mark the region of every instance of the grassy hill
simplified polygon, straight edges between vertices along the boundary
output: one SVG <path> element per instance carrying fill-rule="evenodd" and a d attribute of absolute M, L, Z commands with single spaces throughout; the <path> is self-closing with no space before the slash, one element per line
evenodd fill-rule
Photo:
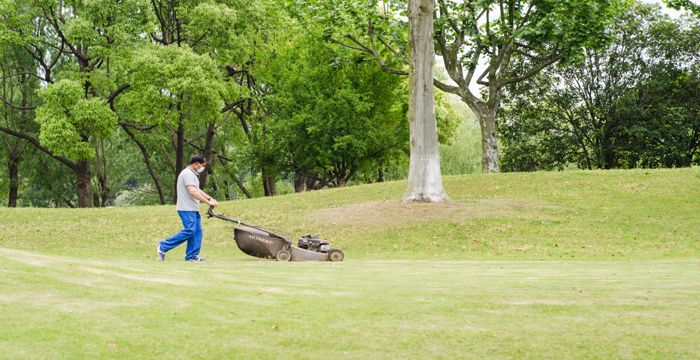
<path fill-rule="evenodd" d="M 664 170 L 542 172 L 446 177 L 443 182 L 452 201 L 442 204 L 402 204 L 400 200 L 405 182 L 393 182 L 223 203 L 217 211 L 274 230 L 294 240 L 305 234 L 317 234 L 344 250 L 349 258 L 501 259 L 658 259 L 699 257 L 700 250 L 700 168 Z M 180 224 L 173 206 L 94 209 L 0 209 L 0 247 L 82 257 L 152 259 L 153 244 L 179 230 Z M 230 224 L 216 219 L 203 219 L 205 242 L 203 254 L 218 258 L 242 256 L 233 243 Z"/>
<path fill-rule="evenodd" d="M 204 219 L 205 242 L 202 255 L 211 257 L 207 263 L 184 263 L 182 248 L 169 253 L 165 262 L 155 262 L 154 243 L 179 229 L 173 206 L 100 209 L 0 209 L 0 358 L 374 358 L 698 358 L 700 349 L 700 168 L 689 169 L 506 174 L 447 177 L 444 184 L 452 200 L 444 204 L 402 204 L 399 200 L 405 183 L 396 182 L 225 203 L 220 208 L 228 215 L 273 229 L 294 239 L 306 233 L 317 233 L 345 251 L 347 259 L 341 263 L 283 263 L 246 257 L 236 249 L 229 224 L 216 219 Z"/>

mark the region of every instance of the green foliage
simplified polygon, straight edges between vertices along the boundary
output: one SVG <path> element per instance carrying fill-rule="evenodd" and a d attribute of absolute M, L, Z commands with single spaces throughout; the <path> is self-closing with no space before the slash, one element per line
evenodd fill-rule
<path fill-rule="evenodd" d="M 455 130 L 454 138 L 450 144 L 441 144 L 440 149 L 441 171 L 443 175 L 459 175 L 476 173 L 480 173 L 482 167 L 481 163 L 482 159 L 481 136 L 479 126 L 472 115 L 470 118 L 461 121 Z"/>
<path fill-rule="evenodd" d="M 46 146 L 58 155 L 78 160 L 83 159 L 89 159 L 95 157 L 95 152 L 89 141 L 91 137 L 104 138 L 114 131 L 117 121 L 117 117 L 110 109 L 106 101 L 94 98 L 84 99 L 84 88 L 79 82 L 71 80 L 62 80 L 48 86 L 40 94 L 45 103 L 37 111 L 36 121 L 40 124 L 41 129 L 39 137 L 42 144 Z"/>
<path fill-rule="evenodd" d="M 317 178 L 323 184 L 342 186 L 356 174 L 363 171 L 376 172 L 376 163 L 389 162 L 392 157 L 401 156 L 406 145 L 405 94 L 403 79 L 385 73 L 369 63 L 355 63 L 353 54 L 321 44 L 308 37 L 302 37 L 270 66 L 265 82 L 269 86 L 270 94 L 266 101 L 269 106 L 275 109 L 271 118 L 264 125 L 257 127 L 259 132 L 266 131 L 268 142 L 256 141 L 258 152 L 267 151 L 257 157 L 279 162 L 280 169 Z"/>
<path fill-rule="evenodd" d="M 380 0 L 360 1 L 292 0 L 285 0 L 287 11 L 297 20 L 303 24 L 304 29 L 319 39 L 335 42 L 342 42 L 349 46 L 361 51 L 366 51 L 370 48 L 391 67 L 400 68 L 405 67 L 408 51 L 407 33 L 408 29 L 407 17 L 407 7 L 405 1 L 386 1 Z"/>
<path fill-rule="evenodd" d="M 687 20 L 672 21 L 662 16 L 658 7 L 638 3 L 608 30 L 615 40 L 605 49 L 586 49 L 587 58 L 584 63 L 565 66 L 547 72 L 527 83 L 510 88 L 504 122 L 499 128 L 505 147 L 503 169 L 519 171 L 546 169 L 563 169 L 571 164 L 583 168 L 646 167 L 668 167 L 687 166 L 697 162 L 699 124 L 697 104 L 699 89 L 697 53 L 698 22 Z"/>
<path fill-rule="evenodd" d="M 141 34 L 150 30 L 152 26 L 153 16 L 150 10 L 151 5 L 149 0 L 126 0 L 122 1 L 104 0 L 78 0 L 70 4 L 77 16 L 67 16 L 62 30 L 68 41 L 77 46 L 90 47 L 91 56 L 109 56 L 109 51 L 117 46 L 128 45 L 139 40 Z"/>
<path fill-rule="evenodd" d="M 222 76 L 215 63 L 209 56 L 196 54 L 187 47 L 164 46 L 142 46 L 127 57 L 117 60 L 116 66 L 125 73 L 124 78 L 132 86 L 118 98 L 117 104 L 124 117 L 133 122 L 145 124 L 176 125 L 181 115 L 194 121 L 199 120 L 209 123 L 217 122 L 221 117 L 221 109 L 223 98 L 230 95 L 223 81 Z"/>
<path fill-rule="evenodd" d="M 605 33 L 606 26 L 626 5 L 624 1 L 610 0 L 568 0 L 526 1 L 525 2 L 488 0 L 475 2 L 467 2 L 452 0 L 439 1 L 439 9 L 436 15 L 436 30 L 439 37 L 445 39 L 448 45 L 462 36 L 465 50 L 467 56 L 462 58 L 463 64 L 466 68 L 474 68 L 478 63 L 470 56 L 478 54 L 477 45 L 488 48 L 501 47 L 499 54 L 484 54 L 486 58 L 496 59 L 506 44 L 513 42 L 512 47 L 532 56 L 536 55 L 545 58 L 559 53 L 562 62 L 570 62 L 582 59 L 584 47 L 597 47 L 605 43 L 609 38 Z M 447 56 L 457 49 L 436 47 L 437 53 Z M 534 57 L 530 57 L 534 66 L 538 62 Z M 487 18 L 481 17 L 484 13 L 489 13 Z"/>
<path fill-rule="evenodd" d="M 24 29 L 28 30 L 32 19 L 31 14 L 28 10 L 26 5 L 20 2 L 13 0 L 0 0 L 0 30 L 0 44 L 5 45 L 7 44 L 20 45 L 24 44 L 28 39 L 31 39 L 31 32 L 20 32 L 14 30 L 18 29 Z"/>
<path fill-rule="evenodd" d="M 454 142 L 457 135 L 457 127 L 466 119 L 457 112 L 454 104 L 447 99 L 448 95 L 442 92 L 436 91 L 435 94 L 435 112 L 438 131 L 438 140 L 440 144 L 450 144 Z"/>
<path fill-rule="evenodd" d="M 74 183 L 72 173 L 66 171 L 64 165 L 54 160 L 47 155 L 35 149 L 28 148 L 24 154 L 20 163 L 20 179 L 21 183 L 20 192 L 20 196 L 18 200 L 18 206 L 23 207 L 35 207 L 70 208 L 76 207 L 76 199 Z"/>
<path fill-rule="evenodd" d="M 188 37 L 195 42 L 199 39 L 207 38 L 207 43 L 214 48 L 227 50 L 233 47 L 237 47 L 235 42 L 239 39 L 234 32 L 238 26 L 238 16 L 245 16 L 245 9 L 236 9 L 225 4 L 210 2 L 202 2 L 192 8 L 187 10 L 185 17 L 188 22 L 185 30 Z"/>
<path fill-rule="evenodd" d="M 550 44 L 555 44 L 563 50 L 561 64 L 580 62 L 584 57 L 583 48 L 601 48 L 610 41 L 610 37 L 606 30 L 607 25 L 626 7 L 625 1 L 618 1 L 557 0 L 553 1 L 532 2 L 535 9 L 530 14 L 530 18 L 527 26 L 523 27 L 518 37 L 538 48 L 540 52 L 547 52 L 546 48 Z"/>
<path fill-rule="evenodd" d="M 649 76 L 644 79 L 634 91 L 620 100 L 614 107 L 615 115 L 618 119 L 618 128 L 615 140 L 618 167 L 682 167 L 700 163 L 700 106 L 697 100 L 700 99 L 700 73 L 696 70 L 692 72 L 671 66 L 658 65 L 649 68 Z"/>
<path fill-rule="evenodd" d="M 625 6 L 625 0 L 503 1 L 488 0 L 480 1 L 439 0 L 435 6 L 434 19 L 435 53 L 442 57 L 453 85 L 438 80 L 437 85 L 441 90 L 458 95 L 476 114 L 485 128 L 495 128 L 496 115 L 500 104 L 500 94 L 507 86 L 525 81 L 555 63 L 577 63 L 583 59 L 584 48 L 600 48 L 611 39 L 605 31 L 607 26 Z M 406 54 L 407 4 L 406 0 L 376 1 L 341 1 L 291 0 L 292 14 L 306 25 L 315 36 L 356 51 L 376 61 L 384 71 L 405 75 Z M 484 151 L 484 166 L 491 171 L 498 171 L 498 148 L 492 145 L 494 151 Z M 471 87 L 474 82 L 487 88 L 480 92 Z M 482 144 L 493 144 L 497 139 L 484 138 Z M 482 132 L 482 136 L 491 137 L 496 135 L 491 130 Z M 479 64 L 487 66 L 476 73 Z"/>

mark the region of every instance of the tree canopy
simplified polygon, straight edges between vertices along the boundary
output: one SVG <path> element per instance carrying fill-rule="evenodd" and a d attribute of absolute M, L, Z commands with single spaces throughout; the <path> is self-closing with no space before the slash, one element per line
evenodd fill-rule
<path fill-rule="evenodd" d="M 697 163 L 700 132 L 698 105 L 700 91 L 698 74 L 698 23 L 693 21 L 683 24 L 662 15 L 657 6 L 637 4 L 609 28 L 613 41 L 607 48 L 586 50 L 585 60 L 581 63 L 562 66 L 543 73 L 533 81 L 513 89 L 508 94 L 503 116 L 506 120 L 501 129 L 506 147 L 504 166 L 509 170 L 529 170 L 562 168 L 571 163 L 583 168 L 680 167 Z"/>
<path fill-rule="evenodd" d="M 409 187 L 430 185 L 442 200 L 440 163 L 449 163 L 451 171 L 474 171 L 474 159 L 480 158 L 482 171 L 595 168 L 666 167 L 698 165 L 700 69 L 698 65 L 699 19 L 695 1 L 666 0 L 683 15 L 669 19 L 658 7 L 619 0 L 435 1 L 409 2 L 405 0 L 344 1 L 310 0 L 0 0 L 0 154 L 4 160 L 0 178 L 0 199 L 9 206 L 84 207 L 175 202 L 175 180 L 193 153 L 203 154 L 212 164 L 199 180 L 208 193 L 224 200 L 409 178 Z M 433 40 L 419 42 L 415 29 L 421 28 Z M 413 174 L 431 181 L 413 182 Z"/>

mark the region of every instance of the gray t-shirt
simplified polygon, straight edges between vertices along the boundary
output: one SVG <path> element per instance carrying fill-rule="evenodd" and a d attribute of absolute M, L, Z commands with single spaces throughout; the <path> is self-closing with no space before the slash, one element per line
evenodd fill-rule
<path fill-rule="evenodd" d="M 194 186 L 199 190 L 199 180 L 195 171 L 188 166 L 180 172 L 177 181 L 177 202 L 176 207 L 177 211 L 200 211 L 199 200 L 191 196 L 187 189 L 188 186 Z"/>

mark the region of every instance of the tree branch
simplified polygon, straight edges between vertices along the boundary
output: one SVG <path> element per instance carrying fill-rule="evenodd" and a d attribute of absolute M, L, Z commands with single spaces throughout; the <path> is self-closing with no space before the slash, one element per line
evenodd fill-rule
<path fill-rule="evenodd" d="M 128 128 L 127 124 L 121 123 L 120 124 L 129 137 L 134 141 L 139 148 L 141 152 L 146 166 L 148 171 L 156 186 L 160 201 L 161 205 L 166 204 L 165 196 L 162 190 L 162 187 L 152 164 L 150 158 L 149 154 L 146 148 L 135 136 Z"/>
<path fill-rule="evenodd" d="M 113 104 L 117 96 L 130 87 L 130 83 L 126 83 L 121 85 L 114 91 L 108 96 L 107 101 L 113 111 L 116 111 Z"/>
<path fill-rule="evenodd" d="M 450 18 L 448 9 L 444 2 L 444 0 L 438 0 L 439 8 L 440 9 L 441 17 L 444 17 L 455 32 L 457 34 L 462 34 L 462 32 L 454 21 L 454 20 Z"/>
<path fill-rule="evenodd" d="M 357 51 L 363 52 L 367 52 L 371 54 L 371 52 L 364 48 L 359 47 L 348 44 L 336 39 L 332 37 L 327 37 L 326 40 L 341 46 Z"/>
<path fill-rule="evenodd" d="M 32 106 L 28 107 L 20 106 L 15 105 L 6 99 L 4 97 L 0 96 L 0 100 L 8 106 L 14 109 L 24 111 L 28 111 L 36 109 L 36 106 Z"/>
<path fill-rule="evenodd" d="M 443 91 L 449 93 L 455 94 L 461 96 L 463 92 L 460 87 L 456 86 L 448 85 L 434 78 L 433 81 L 434 86 Z"/>
<path fill-rule="evenodd" d="M 235 107 L 242 105 L 246 100 L 245 98 L 241 98 L 243 99 L 239 99 L 232 103 L 228 104 L 227 104 L 219 111 L 222 113 L 224 113 L 228 111 L 234 111 Z"/>
<path fill-rule="evenodd" d="M 527 79 L 537 74 L 543 69 L 548 66 L 554 63 L 562 58 L 563 54 L 556 54 L 551 57 L 547 60 L 541 63 L 530 70 L 521 76 L 516 77 L 509 79 L 505 79 L 498 82 L 498 86 L 499 88 L 504 86 L 522 81 Z"/>
<path fill-rule="evenodd" d="M 386 64 L 378 52 L 369 47 L 358 40 L 352 35 L 349 34 L 344 36 L 362 48 L 358 50 L 368 53 L 372 55 L 375 60 L 380 66 L 383 71 L 389 73 L 400 75 L 409 75 L 408 71 L 396 69 L 390 67 L 386 65 Z"/>
<path fill-rule="evenodd" d="M 0 127 L 0 131 L 4 132 L 8 134 L 25 140 L 37 148 L 55 159 L 61 162 L 74 171 L 77 171 L 77 164 L 64 157 L 58 156 L 56 155 L 47 148 L 41 144 L 38 140 L 26 134 L 4 127 Z"/>
<path fill-rule="evenodd" d="M 152 125 L 144 127 L 138 126 L 127 122 L 121 121 L 117 124 L 125 128 L 127 127 L 132 128 L 138 130 L 142 132 L 148 131 L 156 127 L 156 125 Z"/>
<path fill-rule="evenodd" d="M 86 63 L 89 59 L 77 48 L 71 43 L 67 39 L 63 32 L 61 30 L 56 19 L 56 16 L 52 8 L 48 8 L 52 16 L 46 16 L 49 22 L 56 31 L 59 36 L 64 43 L 69 46 L 74 55 L 82 61 Z"/>

